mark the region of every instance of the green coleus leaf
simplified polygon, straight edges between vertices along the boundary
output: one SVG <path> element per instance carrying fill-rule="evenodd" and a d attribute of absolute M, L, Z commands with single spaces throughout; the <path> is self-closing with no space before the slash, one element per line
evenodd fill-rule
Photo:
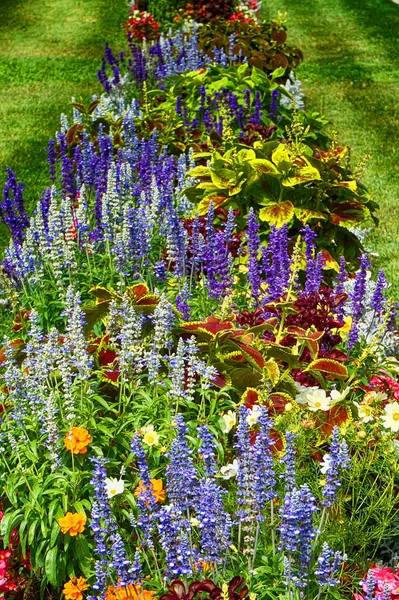
<path fill-rule="evenodd" d="M 321 180 L 321 176 L 319 171 L 314 166 L 308 165 L 296 169 L 294 174 L 290 176 L 285 177 L 282 181 L 282 185 L 286 187 L 291 187 L 299 184 L 317 180 Z"/>
<path fill-rule="evenodd" d="M 270 161 L 266 159 L 256 159 L 250 161 L 250 165 L 257 171 L 263 174 L 267 174 L 276 176 L 280 175 L 279 169 Z"/>
<path fill-rule="evenodd" d="M 306 224 L 308 220 L 315 219 L 326 219 L 326 215 L 318 211 L 314 211 L 306 208 L 297 207 L 294 209 L 295 215 L 302 223 Z"/>
<path fill-rule="evenodd" d="M 187 173 L 191 177 L 204 177 L 209 176 L 211 175 L 211 171 L 210 167 L 202 166 L 196 166 Z"/>
<path fill-rule="evenodd" d="M 211 171 L 211 175 L 212 183 L 220 189 L 224 189 L 232 187 L 237 184 L 237 175 L 233 170 L 229 169 L 216 169 Z"/>
<path fill-rule="evenodd" d="M 286 223 L 290 222 L 294 215 L 294 208 L 293 204 L 289 201 L 285 201 L 283 202 L 275 203 L 265 207 L 260 210 L 259 215 L 260 220 L 268 222 L 271 225 L 275 225 L 276 227 L 280 227 Z"/>
<path fill-rule="evenodd" d="M 198 205 L 197 210 L 199 216 L 203 216 L 207 214 L 209 209 L 210 203 L 212 202 L 215 208 L 219 207 L 226 203 L 230 198 L 225 194 L 219 193 L 211 193 L 206 196 L 202 199 Z"/>

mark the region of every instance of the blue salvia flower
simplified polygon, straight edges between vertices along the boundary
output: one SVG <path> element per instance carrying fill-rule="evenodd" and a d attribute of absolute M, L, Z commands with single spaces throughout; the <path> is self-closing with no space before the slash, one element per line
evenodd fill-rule
<path fill-rule="evenodd" d="M 305 242 L 306 272 L 305 294 L 310 294 L 319 290 L 322 279 L 322 271 L 325 261 L 321 253 L 316 253 L 316 245 L 314 240 L 318 237 L 308 224 L 300 232 L 303 236 Z"/>
<path fill-rule="evenodd" d="M 317 582 L 320 587 L 327 585 L 330 587 L 334 587 L 341 582 L 334 576 L 339 569 L 342 563 L 343 557 L 342 553 L 333 551 L 325 541 L 322 547 L 322 551 L 318 559 L 318 565 L 314 572 Z"/>
<path fill-rule="evenodd" d="M 255 495 L 258 512 L 262 513 L 265 508 L 267 502 L 268 502 L 277 496 L 275 489 L 276 481 L 273 458 L 271 449 L 273 442 L 270 437 L 270 430 L 272 426 L 272 422 L 268 415 L 267 409 L 262 405 L 258 421 L 260 429 L 253 446 L 254 476 L 255 482 Z"/>
<path fill-rule="evenodd" d="M 150 474 L 145 453 L 140 437 L 136 434 L 131 443 L 131 450 L 136 456 L 139 471 L 139 475 L 143 485 L 139 487 L 139 491 L 137 499 L 137 503 L 139 510 L 139 516 L 137 520 L 137 524 L 142 533 L 144 546 L 153 549 L 153 543 L 154 526 L 158 517 L 158 506 L 153 491 Z"/>
<path fill-rule="evenodd" d="M 195 511 L 196 517 L 199 522 L 197 526 L 200 534 L 200 557 L 202 562 L 213 564 L 221 563 L 224 555 L 231 544 L 230 536 L 232 524 L 231 518 L 224 508 L 223 497 L 227 492 L 219 486 L 213 478 L 209 477 L 205 477 L 200 482 L 195 507 Z"/>
<path fill-rule="evenodd" d="M 303 588 L 307 585 L 310 574 L 310 567 L 312 551 L 312 543 L 316 536 L 318 530 L 313 524 L 313 514 L 318 511 L 314 497 L 311 493 L 307 485 L 302 485 L 300 489 L 300 521 L 298 525 L 300 529 L 299 537 L 298 560 L 298 574 L 295 583 L 296 587 Z"/>
<path fill-rule="evenodd" d="M 363 314 L 364 308 L 364 302 L 366 294 L 367 280 L 367 270 L 369 269 L 370 265 L 367 254 L 363 254 L 360 259 L 360 268 L 356 275 L 355 282 L 352 294 L 350 295 L 351 301 L 351 308 L 350 308 L 352 319 L 352 327 L 349 335 L 348 346 L 350 350 L 358 340 L 358 323 Z"/>
<path fill-rule="evenodd" d="M 344 439 L 340 444 L 339 437 L 339 430 L 336 425 L 333 430 L 331 446 L 330 447 L 330 451 L 327 457 L 327 461 L 326 484 L 324 485 L 322 494 L 323 498 L 321 504 L 326 507 L 331 507 L 336 500 L 337 489 L 341 486 L 340 477 L 342 469 L 347 469 L 350 465 L 350 460 L 348 452 L 348 447 Z"/>
<path fill-rule="evenodd" d="M 344 285 L 347 279 L 348 275 L 346 269 L 346 263 L 345 259 L 342 255 L 340 258 L 340 266 L 339 273 L 337 277 L 338 283 L 335 287 L 335 295 L 337 295 L 345 292 L 345 288 Z M 339 304 L 336 310 L 337 317 L 340 322 L 344 323 L 345 307 L 345 303 L 343 302 Z"/>
<path fill-rule="evenodd" d="M 192 566 L 193 558 L 188 536 L 190 525 L 189 521 L 183 517 L 183 513 L 175 505 L 169 505 L 160 509 L 158 516 L 158 523 L 159 541 L 161 546 L 165 553 L 166 570 L 165 575 L 165 579 L 175 579 L 182 576 L 191 576 L 193 572 Z"/>
<path fill-rule="evenodd" d="M 169 359 L 170 371 L 170 386 L 169 393 L 176 398 L 183 398 L 185 395 L 185 366 L 186 352 L 185 343 L 183 338 L 179 338 L 178 344 L 176 352 L 171 355 Z"/>
<path fill-rule="evenodd" d="M 199 452 L 201 456 L 204 463 L 205 469 L 205 477 L 212 477 L 216 474 L 218 469 L 215 457 L 217 448 L 214 437 L 209 430 L 208 426 L 200 426 L 197 428 L 198 436 L 201 441 L 200 451 Z"/>
<path fill-rule="evenodd" d="M 44 417 L 42 430 L 46 437 L 45 440 L 45 444 L 48 450 L 51 463 L 51 470 L 55 471 L 61 463 L 59 452 L 58 443 L 60 439 L 59 431 L 56 420 L 56 417 L 60 410 L 56 407 L 55 394 L 51 390 L 46 399 L 44 409 Z"/>
<path fill-rule="evenodd" d="M 287 432 L 285 438 L 286 436 L 286 449 L 285 456 L 280 460 L 285 466 L 285 473 L 281 476 L 284 480 L 286 490 L 288 491 L 293 490 L 296 486 L 296 452 L 294 442 L 296 435 L 291 432 Z"/>
<path fill-rule="evenodd" d="M 195 388 L 199 378 L 200 379 L 202 391 L 209 388 L 218 374 L 216 368 L 211 365 L 208 366 L 205 361 L 204 361 L 198 357 L 199 349 L 196 343 L 195 336 L 191 336 L 186 342 L 187 368 L 187 375 L 185 397 L 190 400 L 193 400 Z"/>
<path fill-rule="evenodd" d="M 288 491 L 285 496 L 283 506 L 280 510 L 281 524 L 278 529 L 280 533 L 280 543 L 279 550 L 287 553 L 291 567 L 294 567 L 293 559 L 295 559 L 295 569 L 289 569 L 289 577 L 288 586 L 293 581 L 296 587 L 301 588 L 306 587 L 310 575 L 309 571 L 310 567 L 312 548 L 312 543 L 317 533 L 317 529 L 313 524 L 313 515 L 318 510 L 316 506 L 315 499 L 307 485 L 303 485 L 298 489 L 292 489 Z"/>
<path fill-rule="evenodd" d="M 176 436 L 172 442 L 171 448 L 168 454 L 166 455 L 169 459 L 169 463 L 166 469 L 166 476 L 169 501 L 184 513 L 192 506 L 197 494 L 198 482 L 197 475 L 192 458 L 192 451 L 189 447 L 186 438 L 188 430 L 182 415 L 178 414 L 175 419 L 173 425 L 177 430 Z"/>
<path fill-rule="evenodd" d="M 260 243 L 259 234 L 258 236 L 259 225 L 252 207 L 251 208 L 248 217 L 247 233 L 248 247 L 248 279 L 251 286 L 252 295 L 256 300 L 259 296 L 261 283 L 260 276 L 258 258 L 258 252 Z"/>
<path fill-rule="evenodd" d="M 117 526 L 112 513 L 108 500 L 105 480 L 107 476 L 105 468 L 107 460 L 103 458 L 91 458 L 94 468 L 91 484 L 94 489 L 94 499 L 92 503 L 91 518 L 91 527 L 93 534 L 95 545 L 95 549 L 100 558 L 95 561 L 95 581 L 93 585 L 93 589 L 101 594 L 105 593 L 110 576 L 109 553 L 109 537 L 117 532 Z"/>
<path fill-rule="evenodd" d="M 374 600 L 375 594 L 376 585 L 377 583 L 373 573 L 372 569 L 369 569 L 366 580 L 365 585 L 366 589 L 366 593 L 364 597 L 364 600 Z"/>
<path fill-rule="evenodd" d="M 65 310 L 63 315 L 67 317 L 67 324 L 63 347 L 66 359 L 71 361 L 72 365 L 77 369 L 79 378 L 83 380 L 90 376 L 93 362 L 88 353 L 87 348 L 87 344 L 84 333 L 85 318 L 81 306 L 80 291 L 75 292 L 72 285 L 68 287 L 65 304 Z"/>
<path fill-rule="evenodd" d="M 256 513 L 256 497 L 254 471 L 253 459 L 250 442 L 250 436 L 249 425 L 247 421 L 249 410 L 245 405 L 240 405 L 239 410 L 239 421 L 236 433 L 236 441 L 234 446 L 237 451 L 238 468 L 236 482 L 237 480 L 237 516 L 242 523 L 253 523 L 253 518 Z"/>

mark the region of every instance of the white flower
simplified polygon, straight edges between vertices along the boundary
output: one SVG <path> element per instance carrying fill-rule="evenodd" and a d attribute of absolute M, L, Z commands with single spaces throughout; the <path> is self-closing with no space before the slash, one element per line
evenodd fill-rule
<path fill-rule="evenodd" d="M 348 394 L 350 391 L 350 387 L 347 387 L 341 392 L 335 389 L 331 390 L 330 394 L 332 402 L 335 403 L 339 402 L 345 398 Z"/>
<path fill-rule="evenodd" d="M 261 407 L 258 405 L 254 405 L 252 409 L 250 411 L 246 418 L 247 423 L 251 426 L 257 423 L 259 418 L 261 414 Z"/>
<path fill-rule="evenodd" d="M 232 428 L 236 425 L 237 421 L 237 415 L 233 410 L 229 410 L 226 414 L 223 415 L 224 427 L 224 432 L 229 433 Z"/>
<path fill-rule="evenodd" d="M 237 459 L 234 459 L 233 463 L 229 464 L 220 468 L 220 477 L 227 480 L 236 476 L 238 471 L 238 463 Z"/>
<path fill-rule="evenodd" d="M 327 396 L 326 392 L 320 388 L 313 389 L 304 395 L 308 404 L 308 409 L 313 412 L 320 411 L 318 410 L 324 411 L 328 411 L 330 407 L 331 398 Z"/>
<path fill-rule="evenodd" d="M 108 498 L 112 498 L 116 495 L 123 493 L 124 489 L 124 482 L 122 479 L 110 478 L 106 478 L 105 481 L 107 494 Z"/>
<path fill-rule="evenodd" d="M 320 463 L 320 469 L 322 474 L 326 474 L 330 468 L 331 464 L 331 457 L 329 453 L 323 455 L 323 461 L 324 462 Z"/>
<path fill-rule="evenodd" d="M 399 403 L 395 401 L 395 402 L 386 405 L 384 409 L 385 411 L 385 415 L 381 416 L 383 422 L 383 426 L 388 429 L 395 433 L 399 431 Z"/>
<path fill-rule="evenodd" d="M 373 410 L 371 406 L 367 404 L 361 404 L 357 402 L 354 402 L 354 405 L 357 407 L 358 411 L 358 416 L 360 420 L 364 423 L 367 423 L 373 420 L 374 420 L 373 414 Z"/>
<path fill-rule="evenodd" d="M 299 393 L 296 395 L 295 400 L 298 404 L 307 404 L 306 394 L 309 392 L 314 391 L 319 389 L 319 388 L 315 386 L 311 387 L 303 386 L 299 383 L 295 381 L 295 384 Z"/>

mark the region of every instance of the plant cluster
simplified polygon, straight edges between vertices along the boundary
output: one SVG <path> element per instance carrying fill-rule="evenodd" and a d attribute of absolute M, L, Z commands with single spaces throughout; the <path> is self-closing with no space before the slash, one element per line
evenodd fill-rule
<path fill-rule="evenodd" d="M 87 107 L 75 102 L 72 124 L 63 116 L 60 130 L 47 147 L 50 181 L 30 219 L 24 209 L 22 187 L 9 169 L 0 214 L 12 234 L 0 270 L 3 344 L 0 349 L 1 450 L 0 459 L 4 512 L 0 527 L 4 548 L 4 572 L 9 578 L 11 551 L 30 567 L 29 583 L 36 597 L 101 600 L 238 600 L 347 598 L 362 585 L 367 598 L 393 596 L 398 574 L 370 563 L 384 557 L 384 541 L 391 536 L 399 502 L 397 447 L 399 443 L 399 397 L 396 310 L 383 270 L 372 280 L 369 259 L 350 227 L 374 217 L 376 207 L 349 162 L 349 151 L 325 134 L 323 117 L 285 106 L 281 98 L 292 98 L 283 83 L 293 63 L 257 66 L 250 61 L 259 50 L 254 31 L 264 31 L 274 58 L 285 46 L 285 29 L 281 23 L 261 24 L 252 5 L 231 6 L 213 30 L 205 25 L 159 35 L 154 43 L 146 44 L 149 17 L 128 37 L 131 59 L 108 48 L 99 77 L 106 90 Z M 228 38 L 207 55 L 207 41 L 221 32 Z M 219 3 L 197 3 L 199 10 L 220 10 Z M 248 54 L 234 43 L 249 34 Z"/>

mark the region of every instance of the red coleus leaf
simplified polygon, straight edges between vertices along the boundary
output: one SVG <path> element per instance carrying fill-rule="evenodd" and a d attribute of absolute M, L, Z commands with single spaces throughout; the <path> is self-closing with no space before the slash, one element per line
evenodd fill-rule
<path fill-rule="evenodd" d="M 205 321 L 191 322 L 182 323 L 181 328 L 182 330 L 196 332 L 205 331 L 209 333 L 214 337 L 218 332 L 233 329 L 234 327 L 233 323 L 229 320 L 222 321 L 214 317 L 208 317 Z"/>
<path fill-rule="evenodd" d="M 349 416 L 348 410 L 344 407 L 338 405 L 334 405 L 328 412 L 326 416 L 326 422 L 322 423 L 320 428 L 323 433 L 328 436 L 332 434 L 334 427 L 340 425 L 348 420 Z"/>
<path fill-rule="evenodd" d="M 284 412 L 285 407 L 288 403 L 292 402 L 292 398 L 287 394 L 280 392 L 276 392 L 269 395 L 270 407 L 273 411 L 279 413 Z"/>
<path fill-rule="evenodd" d="M 133 300 L 135 304 L 140 305 L 148 305 L 159 304 L 160 298 L 156 295 L 151 294 L 148 286 L 144 283 L 138 283 L 128 287 L 126 290 L 127 295 Z"/>
<path fill-rule="evenodd" d="M 241 398 L 242 402 L 247 408 L 252 409 L 254 405 L 259 404 L 260 404 L 260 394 L 258 390 L 254 388 L 247 388 L 244 393 L 243 393 Z"/>
<path fill-rule="evenodd" d="M 115 370 L 111 371 L 103 371 L 101 374 L 102 379 L 104 379 L 112 382 L 113 383 L 117 383 L 118 379 L 120 375 L 120 371 L 118 370 Z"/>
<path fill-rule="evenodd" d="M 262 369 L 264 367 L 265 363 L 264 359 L 262 355 L 259 351 L 252 347 L 242 343 L 238 340 L 234 340 L 234 341 L 244 353 L 244 354 L 248 354 L 251 359 L 258 365 L 258 367 Z"/>
<path fill-rule="evenodd" d="M 316 360 L 312 362 L 306 367 L 305 371 L 309 371 L 313 370 L 316 371 L 320 371 L 329 375 L 333 377 L 342 378 L 347 378 L 348 374 L 347 368 L 342 364 L 334 360 L 321 358 Z"/>

